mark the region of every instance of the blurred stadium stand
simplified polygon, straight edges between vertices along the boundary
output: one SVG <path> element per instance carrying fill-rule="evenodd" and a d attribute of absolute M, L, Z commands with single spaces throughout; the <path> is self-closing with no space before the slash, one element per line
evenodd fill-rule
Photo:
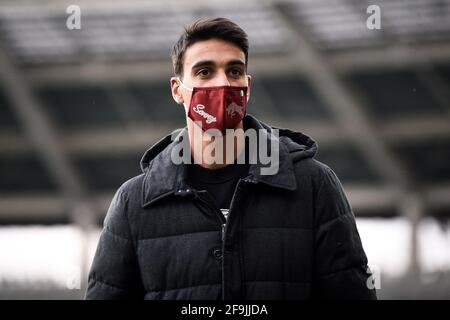
<path fill-rule="evenodd" d="M 427 298 L 450 299 L 450 61 L 450 0 L 384 0 L 186 1 L 76 1 L 82 11 L 81 30 L 67 30 L 66 2 L 54 0 L 40 1 L 1 1 L 0 11 L 0 298 L 82 298 L 85 279 L 105 213 L 115 190 L 127 179 L 140 173 L 139 161 L 143 152 L 166 133 L 184 125 L 184 112 L 172 101 L 169 85 L 172 70 L 169 53 L 183 26 L 200 17 L 223 16 L 233 19 L 248 32 L 250 39 L 249 71 L 254 78 L 249 112 L 268 123 L 301 131 L 313 137 L 319 144 L 318 159 L 331 166 L 342 181 L 356 215 L 370 264 L 381 269 L 380 298 L 391 299 Z M 366 29 L 366 8 L 372 4 L 381 6 L 381 30 Z M 50 262 L 66 259 L 58 271 L 44 270 Z M 24 239 L 35 242 L 36 247 L 25 246 Z M 75 279 L 75 288 L 67 282 Z"/>

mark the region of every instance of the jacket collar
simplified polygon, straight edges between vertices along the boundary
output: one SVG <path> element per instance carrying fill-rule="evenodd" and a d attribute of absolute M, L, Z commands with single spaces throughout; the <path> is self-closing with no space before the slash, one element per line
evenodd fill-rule
<path fill-rule="evenodd" d="M 188 137 L 187 126 L 179 131 L 177 135 L 173 134 L 167 136 L 158 142 L 145 153 L 141 161 L 141 168 L 144 173 L 144 177 L 142 187 L 142 207 L 147 207 L 158 200 L 170 195 L 181 196 L 185 195 L 190 192 L 186 180 L 186 175 L 185 164 L 176 164 L 171 161 L 171 153 L 175 146 Z M 277 173 L 273 175 L 262 175 L 261 170 L 264 166 L 258 157 L 257 163 L 250 165 L 249 174 L 248 179 L 255 183 L 263 183 L 273 187 L 289 190 L 296 190 L 297 186 L 292 160 L 287 147 L 280 138 L 274 135 L 271 128 L 259 121 L 251 115 L 247 114 L 244 119 L 244 128 L 253 128 L 257 130 L 263 129 L 258 138 L 264 138 L 269 144 L 271 139 L 277 139 L 280 147 L 279 154 L 279 169 Z"/>

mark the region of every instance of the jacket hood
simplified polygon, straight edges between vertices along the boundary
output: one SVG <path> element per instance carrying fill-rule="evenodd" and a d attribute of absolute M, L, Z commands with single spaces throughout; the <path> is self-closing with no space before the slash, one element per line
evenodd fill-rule
<path fill-rule="evenodd" d="M 267 175 L 261 174 L 261 168 L 265 167 L 259 162 L 250 166 L 249 173 L 254 182 L 261 182 L 273 186 L 283 188 L 289 190 L 295 190 L 297 186 L 293 165 L 294 163 L 306 158 L 311 158 L 315 156 L 318 150 L 318 145 L 312 138 L 300 132 L 296 132 L 291 130 L 272 127 L 257 119 L 248 113 L 243 120 L 245 129 L 252 128 L 258 130 L 267 141 L 278 140 L 279 144 L 279 165 L 278 172 L 272 175 Z M 186 187 L 183 174 L 184 173 L 183 166 L 175 164 L 171 161 L 171 154 L 173 147 L 181 141 L 183 137 L 187 137 L 187 127 L 175 130 L 170 134 L 161 139 L 145 152 L 140 163 L 141 169 L 145 174 L 143 185 L 143 206 L 147 205 L 162 196 L 172 193 L 181 193 Z M 273 129 L 279 130 L 277 135 Z"/>
<path fill-rule="evenodd" d="M 252 127 L 256 129 L 264 128 L 270 131 L 273 129 L 278 129 L 280 142 L 286 146 L 294 162 L 298 161 L 305 158 L 311 158 L 315 156 L 318 151 L 318 144 L 310 137 L 303 133 L 281 128 L 272 127 L 257 119 L 249 113 L 244 119 L 245 124 L 247 124 L 246 128 Z M 181 136 L 188 128 L 186 127 L 175 130 L 157 142 L 144 153 L 140 161 L 140 165 L 142 172 L 145 172 L 152 160 L 173 142 L 172 137 L 176 140 L 176 136 Z"/>

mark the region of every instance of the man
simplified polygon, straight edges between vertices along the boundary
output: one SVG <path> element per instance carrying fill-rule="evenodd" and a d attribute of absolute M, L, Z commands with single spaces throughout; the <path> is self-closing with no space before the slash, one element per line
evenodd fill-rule
<path fill-rule="evenodd" d="M 248 47 L 247 34 L 237 25 L 224 17 L 197 21 L 188 27 L 175 45 L 172 54 L 175 75 L 170 81 L 173 99 L 185 108 L 187 127 L 162 139 L 145 153 L 141 161 L 142 174 L 127 181 L 118 189 L 109 208 L 88 280 L 87 299 L 373 299 L 377 296 L 371 286 L 366 258 L 355 223 L 354 215 L 338 179 L 330 168 L 316 160 L 317 144 L 306 135 L 288 130 L 272 128 L 246 113 L 246 104 L 250 96 L 251 77 L 247 75 Z M 264 171 L 267 167 L 262 152 L 267 146 L 274 157 L 274 170 Z M 248 139 L 247 132 L 258 132 L 257 140 Z M 231 136 L 232 147 L 222 143 Z M 188 141 L 188 149 L 178 148 Z M 214 144 L 214 152 L 204 152 Z"/>

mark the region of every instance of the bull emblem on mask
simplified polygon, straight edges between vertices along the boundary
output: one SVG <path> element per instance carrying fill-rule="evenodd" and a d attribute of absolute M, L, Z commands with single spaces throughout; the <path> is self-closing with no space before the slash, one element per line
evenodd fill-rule
<path fill-rule="evenodd" d="M 234 117 L 235 114 L 239 114 L 242 118 L 243 116 L 243 108 L 244 107 L 240 106 L 234 102 L 233 102 L 227 106 L 226 109 L 226 113 L 229 118 Z"/>

